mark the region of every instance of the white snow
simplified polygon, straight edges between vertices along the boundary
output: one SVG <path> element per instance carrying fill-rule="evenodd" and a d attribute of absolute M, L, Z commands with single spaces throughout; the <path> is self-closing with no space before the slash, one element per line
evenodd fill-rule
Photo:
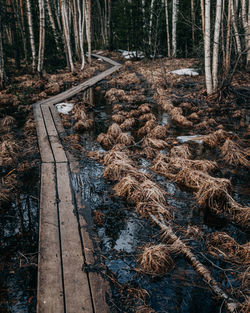
<path fill-rule="evenodd" d="M 199 74 L 194 68 L 182 68 L 184 69 L 180 69 L 172 71 L 169 73 L 180 75 L 196 76 L 200 75 Z"/>
<path fill-rule="evenodd" d="M 118 51 L 122 53 L 122 56 L 126 59 L 139 58 L 141 59 L 145 57 L 144 53 L 141 51 L 131 51 L 123 50 L 119 49 Z"/>
<path fill-rule="evenodd" d="M 202 144 L 203 143 L 202 136 L 197 135 L 193 135 L 191 136 L 178 136 L 177 139 L 180 143 L 190 142 L 189 141 L 195 142 L 199 144 Z"/>
<path fill-rule="evenodd" d="M 58 103 L 60 104 L 56 104 L 56 107 L 59 113 L 66 114 L 68 114 L 73 108 L 74 104 L 70 103 Z"/>

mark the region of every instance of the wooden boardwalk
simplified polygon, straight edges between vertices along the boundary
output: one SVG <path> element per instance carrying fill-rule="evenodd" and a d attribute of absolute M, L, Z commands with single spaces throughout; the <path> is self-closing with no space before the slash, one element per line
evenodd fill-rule
<path fill-rule="evenodd" d="M 87 89 L 119 69 L 121 65 L 114 61 L 99 55 L 92 56 L 101 58 L 113 66 L 109 69 L 77 86 L 55 96 L 37 103 L 33 105 L 34 114 L 37 125 L 38 142 L 42 161 L 41 170 L 40 213 L 39 242 L 38 279 L 37 304 L 37 313 L 105 313 L 109 311 L 106 301 L 106 295 L 107 287 L 105 282 L 97 272 L 88 272 L 84 270 L 90 265 L 95 263 L 93 244 L 86 229 L 86 222 L 82 216 L 78 215 L 78 209 L 81 205 L 80 198 L 73 192 L 71 184 L 71 173 L 78 164 L 65 152 L 60 140 L 60 133 L 64 132 L 60 117 L 54 105 L 73 96 L 78 93 Z"/>

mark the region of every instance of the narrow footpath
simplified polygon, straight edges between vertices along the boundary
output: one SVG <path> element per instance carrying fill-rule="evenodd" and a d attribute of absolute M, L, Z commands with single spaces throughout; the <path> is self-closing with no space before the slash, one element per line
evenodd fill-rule
<path fill-rule="evenodd" d="M 80 200 L 73 190 L 71 184 L 71 173 L 77 166 L 77 162 L 64 149 L 60 141 L 60 133 L 65 132 L 60 117 L 54 105 L 71 97 L 91 87 L 120 68 L 120 64 L 108 58 L 93 53 L 93 57 L 97 57 L 111 64 L 112 67 L 79 85 L 48 99 L 35 103 L 33 107 L 37 128 L 38 140 L 42 163 L 41 170 L 40 211 L 39 244 L 38 278 L 37 295 L 37 313 L 105 313 L 109 311 L 106 299 L 107 286 L 105 282 L 97 272 L 88 272 L 84 270 L 95 261 L 93 244 L 86 230 L 86 222 L 82 216 L 78 215 L 78 210 L 81 206 Z"/>

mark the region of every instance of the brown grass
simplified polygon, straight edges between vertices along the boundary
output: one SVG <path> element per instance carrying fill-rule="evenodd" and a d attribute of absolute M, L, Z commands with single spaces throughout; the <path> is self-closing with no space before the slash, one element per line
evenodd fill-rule
<path fill-rule="evenodd" d="M 115 122 L 120 124 L 124 122 L 125 118 L 123 115 L 119 114 L 115 114 L 113 115 L 112 116 L 112 120 Z"/>
<path fill-rule="evenodd" d="M 89 119 L 85 119 L 87 120 L 78 120 L 75 124 L 73 128 L 76 131 L 80 132 L 88 130 L 92 128 L 94 123 L 93 120 Z"/>
<path fill-rule="evenodd" d="M 127 175 L 135 172 L 136 170 L 134 165 L 132 161 L 130 160 L 114 160 L 113 162 L 106 167 L 103 173 L 103 176 L 111 180 L 118 180 Z"/>
<path fill-rule="evenodd" d="M 29 135 L 35 135 L 36 133 L 36 125 L 35 121 L 31 118 L 29 118 L 26 122 L 24 126 L 24 132 L 26 136 Z"/>
<path fill-rule="evenodd" d="M 135 143 L 134 142 L 132 135 L 131 137 L 128 133 L 126 133 L 123 132 L 117 137 L 116 142 L 119 144 L 123 144 L 127 146 L 129 146 Z"/>
<path fill-rule="evenodd" d="M 111 150 L 105 154 L 104 159 L 104 165 L 108 165 L 113 163 L 114 161 L 118 160 L 122 161 L 122 160 L 127 162 L 128 163 L 133 163 L 124 151 L 119 151 Z"/>
<path fill-rule="evenodd" d="M 138 135 L 141 136 L 145 135 L 151 132 L 153 128 L 154 129 L 157 125 L 157 124 L 155 120 L 150 120 L 146 122 L 145 125 L 138 130 Z"/>
<path fill-rule="evenodd" d="M 87 120 L 88 118 L 86 114 L 85 109 L 81 107 L 77 107 L 75 110 L 74 115 L 74 119 L 77 120 Z"/>
<path fill-rule="evenodd" d="M 116 111 L 122 110 L 123 106 L 122 105 L 117 103 L 118 104 L 114 104 L 112 109 L 113 111 L 114 112 L 118 112 Z"/>
<path fill-rule="evenodd" d="M 182 115 L 182 109 L 180 108 L 175 107 L 175 108 L 170 111 L 170 114 L 173 121 L 180 125 L 184 127 L 192 127 L 193 125 L 193 123 L 186 118 L 186 117 Z"/>
<path fill-rule="evenodd" d="M 111 150 L 115 151 L 119 151 L 122 150 L 127 152 L 126 145 L 124 144 L 118 143 L 114 145 Z"/>
<path fill-rule="evenodd" d="M 102 162 L 104 157 L 104 153 L 99 151 L 89 151 L 87 154 L 88 157 L 93 159 L 99 162 Z"/>
<path fill-rule="evenodd" d="M 135 123 L 135 119 L 131 117 L 132 118 L 129 118 L 125 119 L 125 120 L 120 126 L 122 130 L 129 130 L 133 127 Z"/>
<path fill-rule="evenodd" d="M 141 155 L 145 156 L 148 159 L 152 159 L 156 157 L 159 152 L 158 150 L 150 147 L 146 147 L 141 151 Z"/>
<path fill-rule="evenodd" d="M 136 312 L 134 313 L 153 313 L 157 312 L 148 306 L 146 305 L 142 305 L 136 308 Z"/>
<path fill-rule="evenodd" d="M 128 175 L 124 177 L 114 186 L 113 190 L 114 190 L 116 195 L 120 197 L 130 199 L 134 192 L 139 188 L 140 188 L 140 184 L 137 180 L 137 179 L 130 175 Z"/>
<path fill-rule="evenodd" d="M 10 138 L 10 139 L 3 140 L 0 144 L 0 166 L 3 166 L 12 165 L 17 159 L 21 149 L 19 145 L 15 142 L 15 140 Z"/>
<path fill-rule="evenodd" d="M 139 121 L 147 121 L 151 120 L 156 121 L 156 117 L 155 116 L 153 113 L 148 113 L 144 114 L 139 117 Z"/>
<path fill-rule="evenodd" d="M 218 130 L 203 137 L 203 141 L 211 147 L 219 146 L 230 136 L 223 130 Z"/>
<path fill-rule="evenodd" d="M 101 144 L 103 148 L 107 150 L 111 149 L 114 143 L 113 138 L 110 136 L 106 134 L 102 133 L 100 134 L 99 134 L 97 138 L 97 142 Z"/>
<path fill-rule="evenodd" d="M 163 275 L 165 274 L 174 267 L 174 263 L 166 245 L 162 244 L 157 245 L 145 246 L 141 254 L 138 258 L 138 262 L 140 266 L 140 267 L 145 274 L 154 275 Z"/>
<path fill-rule="evenodd" d="M 224 232 L 216 232 L 207 236 L 206 245 L 207 243 L 209 253 L 216 257 L 220 257 L 219 256 L 236 263 L 241 264 L 249 265 L 250 263 L 250 244 L 242 245 L 238 244 L 234 239 Z"/>
<path fill-rule="evenodd" d="M 164 99 L 164 100 L 161 101 L 161 106 L 164 111 L 169 112 L 174 109 L 174 107 L 173 103 L 169 100 Z"/>
<path fill-rule="evenodd" d="M 171 156 L 169 157 L 176 158 L 180 158 L 189 159 L 191 156 L 191 152 L 188 145 L 184 144 L 182 145 L 176 146 L 171 149 L 169 155 Z"/>
<path fill-rule="evenodd" d="M 159 213 L 163 216 L 165 220 L 170 220 L 172 217 L 170 213 L 166 208 L 165 206 L 157 202 L 151 201 L 144 201 L 146 202 L 141 202 L 137 203 L 136 208 L 136 212 L 141 215 L 141 216 L 146 218 L 150 217 L 150 214 L 155 214 L 153 215 L 158 216 Z"/>
<path fill-rule="evenodd" d="M 143 148 L 150 147 L 156 149 L 164 149 L 170 146 L 168 144 L 166 141 L 159 139 L 152 138 L 148 137 L 146 137 L 143 141 L 142 146 Z"/>
<path fill-rule="evenodd" d="M 158 139 L 165 139 L 167 135 L 167 128 L 164 126 L 159 125 L 152 129 L 152 131 L 150 133 L 150 137 Z"/>
<path fill-rule="evenodd" d="M 128 117 L 138 117 L 141 113 L 141 111 L 139 110 L 132 110 L 128 113 Z"/>
<path fill-rule="evenodd" d="M 108 129 L 107 134 L 115 139 L 116 138 L 120 135 L 122 131 L 120 127 L 117 123 L 113 123 Z"/>
<path fill-rule="evenodd" d="M 10 128 L 15 126 L 16 125 L 16 121 L 14 117 L 8 115 L 6 116 L 5 117 L 1 119 L 0 125 L 2 130 L 5 130 L 10 129 Z"/>
<path fill-rule="evenodd" d="M 250 163 L 248 159 L 247 160 L 248 154 L 248 153 L 244 151 L 245 150 L 238 145 L 238 144 L 233 141 L 229 139 L 226 139 L 226 140 L 222 147 L 221 146 L 221 151 L 225 161 L 229 164 L 235 166 L 237 166 L 242 165 L 248 168 L 250 168 Z"/>
<path fill-rule="evenodd" d="M 140 185 L 140 188 L 137 188 L 133 194 L 132 193 L 131 200 L 135 203 L 151 201 L 164 205 L 166 204 L 166 202 L 165 198 L 166 192 L 161 189 L 158 185 L 149 179 L 145 179 Z"/>
<path fill-rule="evenodd" d="M 152 110 L 151 109 L 149 105 L 145 103 L 145 104 L 140 105 L 138 108 L 138 111 L 139 109 L 141 113 L 146 114 L 144 113 L 148 113 Z"/>

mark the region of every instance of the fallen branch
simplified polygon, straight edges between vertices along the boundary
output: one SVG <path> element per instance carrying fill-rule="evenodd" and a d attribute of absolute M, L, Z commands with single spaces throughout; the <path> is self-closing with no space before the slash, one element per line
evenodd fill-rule
<path fill-rule="evenodd" d="M 237 312 L 238 304 L 222 290 L 209 271 L 196 257 L 192 252 L 189 247 L 178 238 L 174 233 L 171 226 L 166 225 L 164 221 L 163 216 L 159 213 L 160 220 L 156 218 L 153 214 L 150 214 L 152 219 L 164 232 L 163 236 L 169 240 L 172 244 L 174 243 L 177 249 L 178 246 L 179 253 L 182 253 L 189 262 L 193 267 L 196 272 L 202 276 L 205 282 L 209 285 L 211 289 L 218 297 L 224 301 L 227 308 L 229 312 L 233 313 Z"/>

